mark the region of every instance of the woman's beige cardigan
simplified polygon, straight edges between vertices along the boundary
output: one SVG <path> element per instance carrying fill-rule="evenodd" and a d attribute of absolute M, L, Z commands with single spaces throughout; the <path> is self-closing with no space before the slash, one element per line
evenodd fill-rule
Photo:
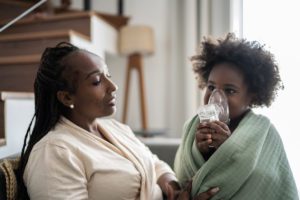
<path fill-rule="evenodd" d="M 55 200 L 59 199 L 64 200 L 77 200 L 90 199 L 117 200 L 124 199 L 129 200 L 133 199 L 149 200 L 162 199 L 162 193 L 160 188 L 157 184 L 157 180 L 163 173 L 173 173 L 170 167 L 151 153 L 147 147 L 136 138 L 130 128 L 114 120 L 108 119 L 98 120 L 98 127 L 100 130 L 109 141 L 108 142 L 95 135 L 92 134 L 77 126 L 65 118 L 62 118 L 53 131 L 49 132 L 44 138 L 35 145 L 31 153 L 24 175 L 24 180 L 31 200 Z"/>

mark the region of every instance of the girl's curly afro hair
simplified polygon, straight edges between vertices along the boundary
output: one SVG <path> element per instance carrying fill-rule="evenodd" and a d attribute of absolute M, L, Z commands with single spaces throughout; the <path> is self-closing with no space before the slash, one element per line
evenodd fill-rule
<path fill-rule="evenodd" d="M 249 92 L 255 94 L 255 97 L 252 102 L 251 107 L 255 107 L 270 106 L 277 95 L 278 90 L 283 88 L 279 72 L 278 66 L 272 54 L 263 47 L 265 46 L 260 44 L 256 41 L 247 41 L 244 39 L 239 39 L 234 34 L 230 33 L 223 39 L 214 40 L 210 38 L 204 38 L 204 40 L 201 44 L 199 53 L 191 58 L 194 72 L 196 73 L 200 88 L 205 88 L 209 75 L 213 67 L 217 64 L 225 62 L 235 65 L 244 75 L 245 81 L 248 87 Z"/>

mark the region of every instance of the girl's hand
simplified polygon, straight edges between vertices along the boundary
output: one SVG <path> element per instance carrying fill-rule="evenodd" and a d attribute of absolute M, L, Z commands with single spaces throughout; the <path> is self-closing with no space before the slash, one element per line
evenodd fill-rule
<path fill-rule="evenodd" d="M 209 127 L 214 130 L 214 131 L 212 135 L 212 144 L 210 145 L 214 146 L 215 149 L 217 149 L 230 137 L 231 133 L 231 132 L 228 126 L 224 123 L 220 121 L 214 121 L 209 123 Z"/>
<path fill-rule="evenodd" d="M 195 141 L 199 151 L 204 155 L 208 153 L 209 153 L 210 149 L 211 146 L 213 141 L 212 140 L 212 134 L 214 130 L 210 128 L 209 123 L 210 122 L 203 122 L 198 125 L 197 130 L 195 136 Z"/>
<path fill-rule="evenodd" d="M 218 148 L 224 143 L 231 134 L 231 132 L 229 128 L 225 123 L 218 121 L 214 121 L 212 122 L 208 122 L 200 123 L 197 128 L 196 136 L 195 137 L 197 146 L 199 150 L 202 154 L 207 154 L 211 148 L 217 149 Z"/>

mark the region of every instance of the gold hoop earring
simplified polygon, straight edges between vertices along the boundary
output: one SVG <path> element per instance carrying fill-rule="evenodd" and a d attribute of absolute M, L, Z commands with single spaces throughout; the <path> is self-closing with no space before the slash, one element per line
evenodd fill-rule
<path fill-rule="evenodd" d="M 72 109 L 74 109 L 74 104 L 71 104 L 69 107 Z"/>

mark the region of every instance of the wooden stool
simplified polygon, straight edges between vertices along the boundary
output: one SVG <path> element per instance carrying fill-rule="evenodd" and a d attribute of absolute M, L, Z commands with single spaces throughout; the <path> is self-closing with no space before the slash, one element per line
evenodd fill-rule
<path fill-rule="evenodd" d="M 150 55 L 154 53 L 154 35 L 153 31 L 149 26 L 137 25 L 128 25 L 124 26 L 120 29 L 120 42 L 119 40 L 120 53 L 127 56 L 128 61 L 127 62 L 127 71 L 125 87 L 124 105 L 123 112 L 123 117 L 122 122 L 125 123 L 127 122 L 128 103 L 129 95 L 129 91 L 131 76 L 131 71 L 137 70 L 139 79 L 140 99 L 142 127 L 145 132 L 148 129 L 147 118 L 146 102 L 144 81 L 143 70 L 142 58 L 146 55 Z"/>
<path fill-rule="evenodd" d="M 143 72 L 142 55 L 138 54 L 133 54 L 128 56 L 126 78 L 125 90 L 124 101 L 123 113 L 123 117 L 122 119 L 123 123 L 127 123 L 127 119 L 128 103 L 130 88 L 131 74 L 131 71 L 136 70 L 137 70 L 139 79 L 140 99 L 141 112 L 142 122 L 142 127 L 144 130 L 148 130 L 147 117 L 146 101 L 145 94 L 144 77 Z"/>

